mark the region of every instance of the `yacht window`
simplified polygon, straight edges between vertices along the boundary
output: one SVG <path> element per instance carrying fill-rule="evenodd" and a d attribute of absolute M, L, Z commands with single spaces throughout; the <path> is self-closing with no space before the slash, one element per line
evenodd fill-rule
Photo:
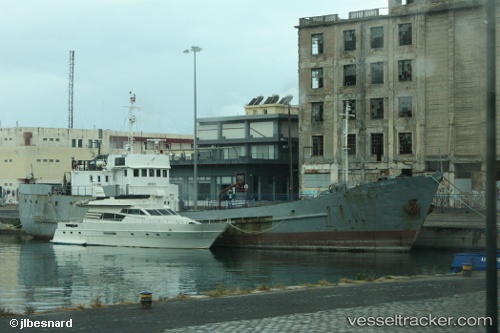
<path fill-rule="evenodd" d="M 149 169 L 149 177 L 154 177 L 155 175 L 155 170 L 153 169 Z"/>
<path fill-rule="evenodd" d="M 167 176 L 167 170 L 165 169 L 163 169 L 162 172 L 164 178 L 168 177 Z"/>
<path fill-rule="evenodd" d="M 139 177 L 139 169 L 134 169 L 133 172 L 133 176 L 135 177 Z"/>
<path fill-rule="evenodd" d="M 122 221 L 125 217 L 126 216 L 121 214 L 107 213 L 103 213 L 101 217 L 101 219 L 105 220 L 118 221 Z"/>
<path fill-rule="evenodd" d="M 158 210 L 161 214 L 162 215 L 166 216 L 171 215 L 166 209 L 158 209 Z"/>
<path fill-rule="evenodd" d="M 169 209 L 165 209 L 172 215 L 177 215 L 177 213 Z"/>
<path fill-rule="evenodd" d="M 122 208 L 121 213 L 132 215 L 147 215 L 140 209 L 123 209 Z"/>
<path fill-rule="evenodd" d="M 163 215 L 157 210 L 153 209 L 147 209 L 149 210 L 145 210 L 152 216 L 159 216 Z"/>
<path fill-rule="evenodd" d="M 161 177 L 161 170 L 160 169 L 156 169 L 156 177 Z"/>
<path fill-rule="evenodd" d="M 141 169 L 141 177 L 147 177 L 147 169 Z"/>

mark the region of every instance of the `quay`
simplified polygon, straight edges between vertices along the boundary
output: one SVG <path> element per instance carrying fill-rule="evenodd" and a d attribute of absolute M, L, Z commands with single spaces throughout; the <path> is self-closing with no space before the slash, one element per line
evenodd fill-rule
<path fill-rule="evenodd" d="M 177 299 L 162 301 L 153 301 L 152 309 L 144 309 L 138 304 L 115 305 L 104 308 L 94 308 L 77 311 L 65 311 L 0 318 L 0 331 L 5 333 L 18 331 L 19 327 L 11 328 L 12 318 L 20 322 L 24 319 L 34 321 L 71 321 L 73 327 L 60 330 L 66 332 L 95 332 L 99 331 L 128 333 L 143 332 L 157 333 L 204 332 L 385 332 L 484 332 L 486 329 L 481 318 L 486 317 L 485 302 L 485 275 L 475 271 L 472 277 L 462 277 L 462 275 L 444 275 L 399 279 L 389 282 L 372 282 L 323 287 L 279 290 L 242 295 L 213 298 Z M 408 325 L 393 325 L 367 326 L 362 324 L 351 326 L 349 319 L 353 320 L 357 318 L 413 318 L 420 321 L 421 325 L 412 327 Z M 24 328 L 22 332 L 39 332 L 45 330 L 38 328 Z M 462 317 L 469 321 L 469 325 L 460 326 L 457 320 Z M 437 326 L 436 318 L 447 318 L 446 324 Z"/>
<path fill-rule="evenodd" d="M 458 249 L 470 251 L 478 250 L 483 251 L 486 246 L 486 223 L 485 218 L 474 212 L 454 211 L 441 211 L 437 208 L 433 213 L 429 214 L 425 222 L 418 235 L 418 236 L 413 248 L 445 249 Z M 497 235 L 497 247 L 500 248 L 500 239 Z M 497 214 L 497 226 L 500 222 L 500 218 Z"/>

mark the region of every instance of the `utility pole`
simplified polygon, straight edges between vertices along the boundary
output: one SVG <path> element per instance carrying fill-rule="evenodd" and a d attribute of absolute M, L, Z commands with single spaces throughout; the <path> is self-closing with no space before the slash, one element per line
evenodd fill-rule
<path fill-rule="evenodd" d="M 69 63 L 69 77 L 68 98 L 68 128 L 71 129 L 73 128 L 73 102 L 74 80 L 74 55 L 75 51 L 74 50 L 70 50 Z"/>
<path fill-rule="evenodd" d="M 196 71 L 197 67 L 196 62 L 196 54 L 202 51 L 202 48 L 197 46 L 192 46 L 191 49 L 187 49 L 182 52 L 187 53 L 193 52 L 194 56 L 194 140 L 193 144 L 194 158 L 193 162 L 194 168 L 193 172 L 194 182 L 194 210 L 197 210 L 198 202 L 198 160 L 197 137 L 197 75 Z"/>

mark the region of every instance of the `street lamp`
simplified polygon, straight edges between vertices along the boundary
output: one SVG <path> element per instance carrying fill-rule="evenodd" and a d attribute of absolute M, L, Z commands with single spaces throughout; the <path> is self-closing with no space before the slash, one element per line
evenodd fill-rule
<path fill-rule="evenodd" d="M 289 200 L 292 201 L 294 200 L 293 195 L 293 185 L 294 187 L 293 180 L 293 169 L 292 152 L 291 131 L 291 106 L 289 101 L 288 104 L 288 142 L 289 162 L 289 178 L 290 176 Z"/>
<path fill-rule="evenodd" d="M 194 159 L 193 163 L 194 167 L 194 209 L 197 210 L 198 192 L 198 177 L 197 172 L 198 162 L 197 139 L 197 90 L 196 59 L 196 54 L 203 49 L 197 46 L 192 46 L 191 48 L 183 51 L 184 53 L 188 53 L 192 52 L 194 55 L 194 140 L 193 145 L 194 155 Z"/>

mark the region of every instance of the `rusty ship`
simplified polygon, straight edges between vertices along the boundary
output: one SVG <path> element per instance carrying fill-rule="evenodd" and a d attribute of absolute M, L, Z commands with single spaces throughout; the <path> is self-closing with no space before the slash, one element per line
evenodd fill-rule
<path fill-rule="evenodd" d="M 365 184 L 351 188 L 338 187 L 314 198 L 258 207 L 184 212 L 180 213 L 201 222 L 211 222 L 217 220 L 228 221 L 231 225 L 213 245 L 221 246 L 289 249 L 301 249 L 341 251 L 409 251 L 417 238 L 419 231 L 432 207 L 431 203 L 441 179 L 441 174 L 434 175 L 392 178 Z"/>

